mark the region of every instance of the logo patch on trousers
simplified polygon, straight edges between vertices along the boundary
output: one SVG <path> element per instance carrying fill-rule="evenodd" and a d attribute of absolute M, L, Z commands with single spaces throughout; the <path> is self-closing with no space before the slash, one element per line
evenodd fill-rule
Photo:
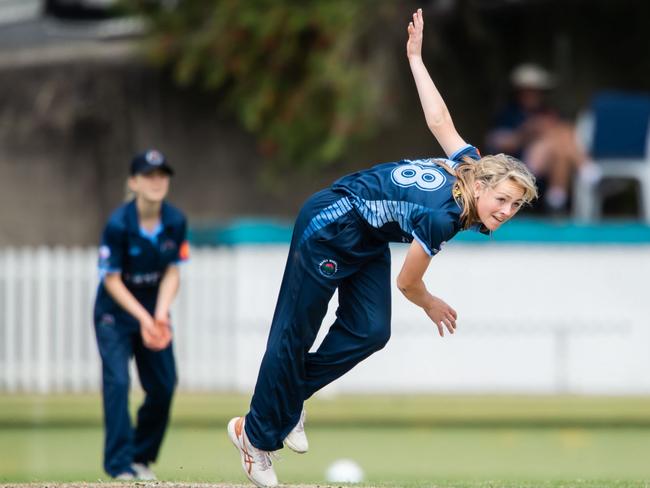
<path fill-rule="evenodd" d="M 115 318 L 112 314 L 108 314 L 106 313 L 102 315 L 100 319 L 100 323 L 104 325 L 114 325 L 115 323 Z"/>
<path fill-rule="evenodd" d="M 329 259 L 325 259 L 319 263 L 319 270 L 322 275 L 326 277 L 332 277 L 336 273 L 338 269 L 338 265 L 336 261 Z"/>

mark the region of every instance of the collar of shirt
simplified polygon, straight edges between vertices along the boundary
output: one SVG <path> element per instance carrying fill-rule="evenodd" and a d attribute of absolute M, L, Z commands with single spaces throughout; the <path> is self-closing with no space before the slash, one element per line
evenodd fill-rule
<path fill-rule="evenodd" d="M 126 212 L 126 222 L 128 231 L 142 236 L 142 234 L 139 222 L 136 204 L 135 200 L 133 200 L 127 205 Z M 162 201 L 159 229 L 156 229 L 156 234 L 160 235 L 170 223 L 170 209 L 168 204 Z M 149 238 L 149 236 L 147 235 L 143 237 Z"/>
<path fill-rule="evenodd" d="M 482 223 L 477 223 L 472 225 L 469 229 L 469 230 L 490 236 L 492 235 L 491 231 L 485 227 Z"/>

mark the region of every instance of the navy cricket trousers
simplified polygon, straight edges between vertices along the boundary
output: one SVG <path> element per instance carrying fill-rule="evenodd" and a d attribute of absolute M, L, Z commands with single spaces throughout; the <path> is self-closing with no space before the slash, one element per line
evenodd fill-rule
<path fill-rule="evenodd" d="M 135 462 L 147 464 L 156 460 L 168 423 L 171 403 L 176 383 L 176 371 L 172 345 L 161 351 L 154 352 L 143 345 L 137 321 L 117 321 L 113 314 L 100 314 L 95 321 L 95 329 L 102 362 L 104 420 L 105 433 L 104 469 L 112 477 L 131 469 L 131 464 Z M 137 421 L 135 430 L 132 426 L 128 408 L 129 380 L 129 360 L 134 356 L 140 382 L 145 392 L 145 399 L 137 414 Z"/>
<path fill-rule="evenodd" d="M 313 195 L 304 205 L 296 221 L 288 258 L 265 352 L 245 425 L 247 436 L 255 447 L 268 451 L 280 449 L 286 436 L 298 422 L 305 401 L 317 391 L 344 374 L 361 361 L 385 345 L 390 336 L 391 295 L 390 286 L 390 252 L 387 242 L 379 240 L 354 209 L 344 194 L 327 189 Z M 337 288 L 339 304 L 335 320 L 318 349 L 310 352 L 332 296 Z"/>

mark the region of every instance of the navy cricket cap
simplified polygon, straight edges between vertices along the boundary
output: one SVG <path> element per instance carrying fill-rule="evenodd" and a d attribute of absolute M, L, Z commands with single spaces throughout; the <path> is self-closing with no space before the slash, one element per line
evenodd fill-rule
<path fill-rule="evenodd" d="M 130 167 L 130 175 L 133 176 L 139 174 L 146 174 L 158 169 L 159 169 L 171 176 L 175 173 L 169 164 L 165 156 L 159 151 L 154 149 L 150 149 L 142 153 L 138 154 L 132 159 Z"/>

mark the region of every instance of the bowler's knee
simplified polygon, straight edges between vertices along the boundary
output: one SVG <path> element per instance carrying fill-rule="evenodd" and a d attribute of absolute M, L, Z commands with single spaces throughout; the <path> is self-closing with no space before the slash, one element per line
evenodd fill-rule
<path fill-rule="evenodd" d="M 388 342 L 390 338 L 391 334 L 390 322 L 385 322 L 381 321 L 374 324 L 369 335 L 369 340 L 371 344 L 371 348 L 375 351 L 382 350 Z"/>

